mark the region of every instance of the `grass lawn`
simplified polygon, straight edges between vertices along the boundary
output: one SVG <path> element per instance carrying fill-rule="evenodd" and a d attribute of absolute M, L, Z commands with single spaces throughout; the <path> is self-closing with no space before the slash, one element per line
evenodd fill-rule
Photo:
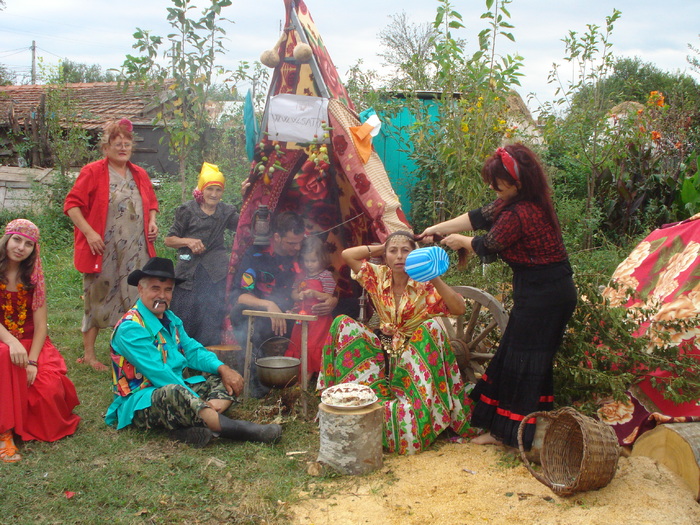
<path fill-rule="evenodd" d="M 83 305 L 81 300 L 82 278 L 72 265 L 72 244 L 63 233 L 54 246 L 48 241 L 42 243 L 42 258 L 46 275 L 49 312 L 49 335 L 66 359 L 70 377 L 77 387 L 81 404 L 76 410 L 83 420 L 75 435 L 55 443 L 26 443 L 20 448 L 25 459 L 15 464 L 0 463 L 0 524 L 55 523 L 186 523 L 279 524 L 288 522 L 287 504 L 294 502 L 300 491 L 314 495 L 326 495 L 330 490 L 327 478 L 312 478 L 306 472 L 306 463 L 316 459 L 318 448 L 318 429 L 312 419 L 318 399 L 309 393 L 309 417 L 302 417 L 298 406 L 289 413 L 280 414 L 280 405 L 290 404 L 277 393 L 263 400 L 251 400 L 233 407 L 229 413 L 232 417 L 266 423 L 275 420 L 284 426 L 283 440 L 277 445 L 215 441 L 208 448 L 196 449 L 170 442 L 162 432 L 118 431 L 104 425 L 103 416 L 112 399 L 110 376 L 75 363 L 82 351 L 80 328 Z M 449 284 L 469 284 L 498 295 L 505 292 L 509 279 L 502 264 L 487 270 L 479 266 L 469 275 L 451 271 L 447 277 Z M 579 272 L 585 268 L 597 268 L 600 276 L 609 276 L 627 249 L 617 246 L 612 250 L 572 255 L 572 262 Z M 104 330 L 98 341 L 98 355 L 103 362 L 107 360 L 110 330 Z M 43 236 L 53 225 L 40 223 Z M 158 253 L 166 255 L 167 249 L 158 245 Z M 298 394 L 290 389 L 284 394 Z"/>
<path fill-rule="evenodd" d="M 21 446 L 23 460 L 14 464 L 0 463 L 0 523 L 165 523 L 234 523 L 238 524 L 283 523 L 287 521 L 284 502 L 293 501 L 300 489 L 309 492 L 310 481 L 318 488 L 318 479 L 306 475 L 306 461 L 315 460 L 318 449 L 318 430 L 312 419 L 316 400 L 310 399 L 310 418 L 303 418 L 298 410 L 280 417 L 279 394 L 263 400 L 251 400 L 232 408 L 228 415 L 266 423 L 277 417 L 284 427 L 283 439 L 277 446 L 216 440 L 208 448 L 196 449 L 171 442 L 160 432 L 117 431 L 105 425 L 103 415 L 112 398 L 110 376 L 75 363 L 82 352 L 80 325 L 82 315 L 81 276 L 72 266 L 72 247 L 53 249 L 42 245 L 49 309 L 49 335 L 67 362 L 70 377 L 76 385 L 81 403 L 76 412 L 83 418 L 75 435 L 54 443 L 29 442 Z M 104 330 L 98 341 L 98 356 L 106 363 L 110 331 Z M 292 451 L 307 451 L 303 454 L 286 455 Z"/>

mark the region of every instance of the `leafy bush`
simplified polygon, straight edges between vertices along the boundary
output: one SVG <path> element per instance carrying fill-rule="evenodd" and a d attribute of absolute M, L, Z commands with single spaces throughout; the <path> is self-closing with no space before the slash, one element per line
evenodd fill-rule
<path fill-rule="evenodd" d="M 684 213 L 690 216 L 700 212 L 700 168 L 699 164 L 700 154 L 693 152 L 685 162 L 681 188 L 677 195 L 676 207 Z"/>
<path fill-rule="evenodd" d="M 700 324 L 700 317 L 683 321 L 676 320 L 657 324 L 640 336 L 640 323 L 651 316 L 651 311 L 647 309 L 630 310 L 622 306 L 616 307 L 601 295 L 600 288 L 586 275 L 579 275 L 576 280 L 580 298 L 575 312 L 569 323 L 562 348 L 555 358 L 554 377 L 558 405 L 576 405 L 585 411 L 593 412 L 597 400 L 610 396 L 619 400 L 624 400 L 624 392 L 647 375 L 651 371 L 660 370 L 671 373 L 668 378 L 652 378 L 652 383 L 668 399 L 677 403 L 697 400 L 700 396 L 700 359 L 686 352 L 688 348 L 671 342 L 671 334 L 691 331 Z"/>

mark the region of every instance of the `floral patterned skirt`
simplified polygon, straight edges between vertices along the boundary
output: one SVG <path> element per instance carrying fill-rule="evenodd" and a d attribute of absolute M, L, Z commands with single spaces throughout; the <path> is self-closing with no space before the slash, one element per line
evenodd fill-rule
<path fill-rule="evenodd" d="M 381 348 L 379 338 L 364 325 L 346 316 L 337 316 L 331 326 L 330 333 L 323 348 L 322 365 L 317 387 L 323 389 L 341 383 L 353 382 L 368 385 L 374 390 L 385 410 L 385 422 L 383 444 L 388 451 L 403 454 L 411 454 L 419 452 L 428 447 L 444 429 L 450 428 L 458 434 L 467 437 L 474 435 L 469 422 L 471 403 L 451 348 L 444 332 L 436 321 L 429 320 L 421 324 L 413 334 L 398 359 L 394 369 L 388 376 L 385 370 L 385 358 Z"/>

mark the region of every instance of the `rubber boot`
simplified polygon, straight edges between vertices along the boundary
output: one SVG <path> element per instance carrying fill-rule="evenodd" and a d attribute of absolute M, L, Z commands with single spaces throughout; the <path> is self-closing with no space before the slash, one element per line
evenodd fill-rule
<path fill-rule="evenodd" d="M 184 428 L 173 430 L 169 433 L 169 438 L 172 440 L 188 444 L 195 448 L 203 448 L 210 442 L 213 436 L 212 431 L 205 427 L 187 427 L 189 428 Z"/>
<path fill-rule="evenodd" d="M 253 441 L 265 443 L 276 443 L 280 440 L 282 433 L 282 427 L 277 424 L 271 424 L 263 425 L 241 420 L 233 420 L 223 415 L 219 414 L 219 421 L 221 426 L 220 437 L 234 440 L 245 441 Z"/>

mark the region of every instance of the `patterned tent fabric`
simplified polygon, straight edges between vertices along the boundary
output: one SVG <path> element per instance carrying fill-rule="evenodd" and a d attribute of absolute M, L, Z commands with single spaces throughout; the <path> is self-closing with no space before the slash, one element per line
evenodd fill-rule
<path fill-rule="evenodd" d="M 620 285 L 619 290 L 609 286 L 602 294 L 610 300 L 612 305 L 621 305 L 626 298 L 625 288 L 631 288 L 637 291 L 636 297 L 627 301 L 624 306 L 631 308 L 643 306 L 655 312 L 649 322 L 677 319 L 691 319 L 700 314 L 700 213 L 685 221 L 658 229 L 645 238 L 618 267 L 611 279 Z M 634 393 L 629 393 L 630 403 L 609 403 L 598 412 L 602 420 L 614 426 L 621 444 L 630 445 L 643 432 L 652 428 L 658 423 L 695 421 L 700 419 L 700 401 L 676 404 L 666 400 L 647 378 L 634 387 Z M 672 342 L 681 346 L 686 352 L 700 355 L 698 344 L 700 327 L 695 327 L 686 332 L 675 332 L 671 334 Z M 650 371 L 649 376 L 664 376 L 662 371 Z"/>
<path fill-rule="evenodd" d="M 331 100 L 329 104 L 329 119 L 332 127 L 331 136 L 339 169 L 344 173 L 355 191 L 361 198 L 366 211 L 375 223 L 379 240 L 383 242 L 390 232 L 407 228 L 407 220 L 401 209 L 399 199 L 392 187 L 383 165 L 377 153 L 373 149 L 367 164 L 363 163 L 354 145 L 350 132 L 350 127 L 358 126 L 360 122 L 356 114 L 337 100 Z"/>
<path fill-rule="evenodd" d="M 229 266 L 228 290 L 240 259 L 252 242 L 251 230 L 255 212 L 260 204 L 267 205 L 272 212 L 295 211 L 305 218 L 307 233 L 321 236 L 331 254 L 332 271 L 338 283 L 341 298 L 356 295 L 349 271 L 339 255 L 345 247 L 382 241 L 390 233 L 398 229 L 410 229 L 381 162 L 374 151 L 367 165 L 357 165 L 357 155 L 347 134 L 347 124 L 359 124 L 351 102 L 307 8 L 303 1 L 283 0 L 287 11 L 283 37 L 278 50 L 280 61 L 273 71 L 268 97 L 281 94 L 290 94 L 329 98 L 329 122 L 325 123 L 331 144 L 272 141 L 264 133 L 256 146 L 249 179 L 251 185 L 244 199 Z M 298 62 L 294 57 L 294 49 L 301 43 L 307 43 L 313 51 L 313 59 L 307 63 Z M 263 132 L 267 129 L 264 116 L 262 126 Z"/>

